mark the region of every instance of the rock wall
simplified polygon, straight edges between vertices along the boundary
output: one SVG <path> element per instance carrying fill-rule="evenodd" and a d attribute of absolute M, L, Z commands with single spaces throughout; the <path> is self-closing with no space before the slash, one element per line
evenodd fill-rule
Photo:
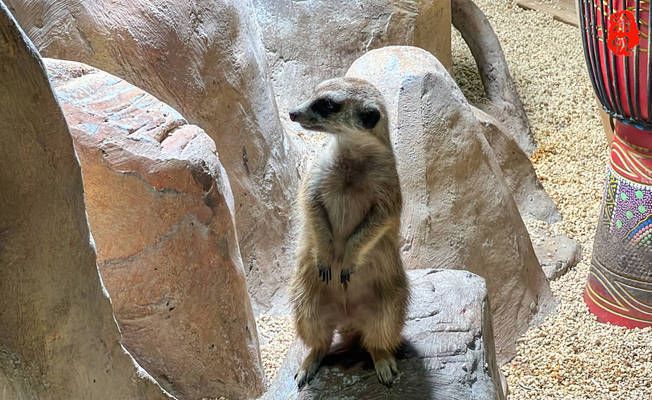
<path fill-rule="evenodd" d="M 114 76 L 79 63 L 46 59 L 48 72 L 70 128 L 81 165 L 89 220 L 98 251 L 98 265 L 113 301 L 114 310 L 123 334 L 125 345 L 138 361 L 170 392 L 183 399 L 226 396 L 233 400 L 255 397 L 263 392 L 263 379 L 256 328 L 248 293 L 233 220 L 233 198 L 228 179 L 217 155 L 213 141 L 197 126 L 189 125 L 180 114 L 151 95 Z"/>
<path fill-rule="evenodd" d="M 222 162 L 229 176 L 234 195 L 237 231 L 250 290 L 255 304 L 263 308 L 271 305 L 270 299 L 289 277 L 292 254 L 288 240 L 292 201 L 298 180 L 296 167 L 298 155 L 282 128 L 268 75 L 266 59 L 251 0 L 199 0 L 191 2 L 164 0 L 153 2 L 146 0 L 6 0 L 19 21 L 43 56 L 83 62 L 113 74 L 147 91 L 179 111 L 191 123 L 200 126 L 214 140 Z"/>
<path fill-rule="evenodd" d="M 395 46 L 372 51 L 355 61 L 346 75 L 368 80 L 379 88 L 387 101 L 392 137 L 404 199 L 404 211 L 402 217 L 402 257 L 408 269 L 434 265 L 468 269 L 486 279 L 493 313 L 498 357 L 502 363 L 515 355 L 516 339 L 525 332 L 532 317 L 550 307 L 551 295 L 548 284 L 537 259 L 519 211 L 493 151 L 483 133 L 482 127 L 457 85 L 442 65 L 430 54 L 418 48 Z"/>
<path fill-rule="evenodd" d="M 0 310 L 0 393 L 10 399 L 171 399 L 131 357 L 120 344 L 120 335 L 112 313 L 110 301 L 102 285 L 97 269 L 93 240 L 89 233 L 83 197 L 82 179 L 67 126 L 60 108 L 53 94 L 38 53 L 18 26 L 6 7 L 0 2 L 0 140 L 0 285 L 2 304 Z"/>
<path fill-rule="evenodd" d="M 346 1 L 318 0 L 297 1 L 291 0 L 254 0 L 256 14 L 263 33 L 262 37 L 267 51 L 272 80 L 282 116 L 302 99 L 306 98 L 314 87 L 323 80 L 343 75 L 354 60 L 370 50 L 389 45 L 411 45 L 420 47 L 432 53 L 447 67 L 451 67 L 451 0 L 368 0 Z"/>

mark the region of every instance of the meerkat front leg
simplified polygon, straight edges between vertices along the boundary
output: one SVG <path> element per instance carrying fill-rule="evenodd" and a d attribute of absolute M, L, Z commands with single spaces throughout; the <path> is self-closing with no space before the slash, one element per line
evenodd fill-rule
<path fill-rule="evenodd" d="M 320 280 L 327 283 L 332 279 L 332 267 L 334 255 L 332 231 L 327 212 L 316 193 L 311 193 L 306 200 L 304 210 L 305 226 L 311 230 L 311 240 L 313 247 L 312 252 L 319 276 Z"/>
<path fill-rule="evenodd" d="M 362 221 L 348 239 L 345 246 L 343 261 L 343 265 L 340 276 L 340 284 L 347 285 L 350 280 L 350 276 L 355 267 L 364 263 L 365 258 L 367 254 L 391 227 L 395 224 L 384 208 L 377 206 L 373 206 Z"/>

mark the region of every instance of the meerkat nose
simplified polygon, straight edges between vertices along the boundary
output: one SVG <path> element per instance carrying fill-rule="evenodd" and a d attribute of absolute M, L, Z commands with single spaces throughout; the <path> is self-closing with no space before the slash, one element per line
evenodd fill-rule
<path fill-rule="evenodd" d="M 291 121 L 296 121 L 297 118 L 299 114 L 299 112 L 295 111 L 291 111 L 290 110 L 289 115 Z"/>

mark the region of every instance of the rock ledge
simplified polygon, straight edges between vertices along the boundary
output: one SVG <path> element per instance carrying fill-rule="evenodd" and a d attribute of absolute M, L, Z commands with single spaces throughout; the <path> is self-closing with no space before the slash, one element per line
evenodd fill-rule
<path fill-rule="evenodd" d="M 340 352 L 335 345 L 314 379 L 298 393 L 292 377 L 307 349 L 297 340 L 292 346 L 284 363 L 270 389 L 262 399 L 268 400 L 277 399 L 299 400 L 314 399 L 431 399 L 466 400 L 505 399 L 495 355 L 491 318 L 485 281 L 478 276 L 466 271 L 429 269 L 408 271 L 412 287 L 412 300 L 404 333 L 404 344 L 398 354 L 399 376 L 390 389 L 378 383 L 369 355 L 357 347 Z"/>

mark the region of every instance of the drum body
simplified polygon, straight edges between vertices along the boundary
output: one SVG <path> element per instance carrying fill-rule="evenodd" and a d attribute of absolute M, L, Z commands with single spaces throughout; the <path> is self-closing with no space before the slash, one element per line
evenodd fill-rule
<path fill-rule="evenodd" d="M 610 163 L 608 169 L 600 219 L 595 236 L 591 268 L 584 294 L 584 299 L 590 310 L 601 321 L 629 327 L 652 327 L 652 101 L 652 56 L 648 49 L 652 49 L 652 37 L 650 29 L 650 0 L 579 0 L 578 7 L 586 61 L 595 92 L 606 111 L 615 121 L 614 137 L 610 147 Z"/>

